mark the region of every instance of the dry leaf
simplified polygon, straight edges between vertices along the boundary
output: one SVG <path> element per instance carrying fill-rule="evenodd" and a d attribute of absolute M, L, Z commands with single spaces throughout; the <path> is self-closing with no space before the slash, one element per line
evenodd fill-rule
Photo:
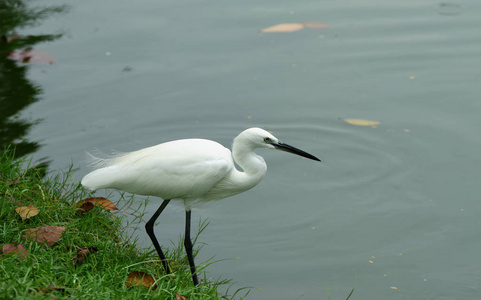
<path fill-rule="evenodd" d="M 109 200 L 105 198 L 101 197 L 95 197 L 91 198 L 88 198 L 80 201 L 76 203 L 76 207 L 79 207 L 79 205 L 81 210 L 83 205 L 85 203 L 91 203 L 96 206 L 100 207 L 107 210 L 117 210 L 116 206 Z"/>
<path fill-rule="evenodd" d="M 304 28 L 304 26 L 303 24 L 295 23 L 282 23 L 284 24 L 279 24 L 274 26 L 263 29 L 261 32 L 266 33 L 285 33 L 292 32 L 300 30 Z"/>
<path fill-rule="evenodd" d="M 51 284 L 49 287 L 49 289 L 62 291 L 66 291 L 64 290 L 66 289 L 57 287 L 55 285 Z"/>
<path fill-rule="evenodd" d="M 94 207 L 94 206 L 95 205 L 90 202 L 83 202 L 85 203 L 81 204 L 79 208 L 76 212 L 78 213 L 82 213 L 86 212 L 90 210 Z"/>
<path fill-rule="evenodd" d="M 16 208 L 15 211 L 21 216 L 22 220 L 23 221 L 36 215 L 39 213 L 39 209 L 38 209 L 32 205 L 28 205 L 30 206 L 24 206 Z"/>
<path fill-rule="evenodd" d="M 49 298 L 56 298 L 55 296 L 50 294 L 49 292 L 51 292 L 53 290 L 59 291 L 63 293 L 65 293 L 66 292 L 64 288 L 60 288 L 55 286 L 56 285 L 50 284 L 51 285 L 47 288 L 41 287 L 42 288 L 37 288 L 36 291 L 38 293 L 49 294 Z"/>
<path fill-rule="evenodd" d="M 4 195 L 5 200 L 6 199 L 10 199 L 10 201 L 14 204 L 18 206 L 23 206 L 23 203 L 21 202 L 16 200 L 15 197 L 9 197 Z"/>
<path fill-rule="evenodd" d="M 82 249 L 77 249 L 77 254 L 72 261 L 69 262 L 73 265 L 79 265 L 83 263 L 89 254 L 92 254 L 97 252 L 98 251 L 97 247 L 93 246 L 88 246 L 90 247 L 80 248 Z"/>
<path fill-rule="evenodd" d="M 176 294 L 176 300 L 187 300 L 187 297 L 183 295 L 181 295 L 177 293 Z"/>
<path fill-rule="evenodd" d="M 134 271 L 129 274 L 125 283 L 127 287 L 138 286 L 149 288 L 153 286 L 153 290 L 155 290 L 155 281 L 153 277 L 143 272 L 135 271 Z"/>
<path fill-rule="evenodd" d="M 367 120 L 359 119 L 342 119 L 346 122 L 353 125 L 362 126 L 376 126 L 380 124 L 380 122 L 376 121 Z"/>
<path fill-rule="evenodd" d="M 9 52 L 7 55 L 8 58 L 14 60 L 19 61 L 24 63 L 45 64 L 54 64 L 56 61 L 55 57 L 52 54 L 45 51 L 32 49 L 26 49 L 24 50 L 17 50 Z"/>
<path fill-rule="evenodd" d="M 16 184 L 20 182 L 20 179 L 18 178 L 14 180 L 11 180 L 4 182 L 6 185 L 11 186 Z"/>
<path fill-rule="evenodd" d="M 311 22 L 303 22 L 305 23 L 301 23 L 306 27 L 316 29 L 323 29 L 330 28 L 330 26 L 329 25 L 325 23 Z"/>
<path fill-rule="evenodd" d="M 62 226 L 56 226 L 45 225 L 34 228 L 27 229 L 24 233 L 25 237 L 33 240 L 40 243 L 45 243 L 50 246 L 54 244 L 61 238 L 62 234 L 67 228 Z"/>
<path fill-rule="evenodd" d="M 29 255 L 29 251 L 25 249 L 25 248 L 22 244 L 10 243 L 8 244 L 4 244 L 2 247 L 2 252 L 3 254 L 7 254 L 12 253 L 13 255 L 18 253 L 18 257 L 24 259 L 25 261 L 28 255 Z"/>
<path fill-rule="evenodd" d="M 394 290 L 398 290 L 398 288 L 394 286 L 391 286 L 390 289 Z"/>

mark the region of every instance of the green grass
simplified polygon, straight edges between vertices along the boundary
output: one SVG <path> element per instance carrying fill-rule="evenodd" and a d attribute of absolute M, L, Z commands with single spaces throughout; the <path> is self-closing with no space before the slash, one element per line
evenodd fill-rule
<path fill-rule="evenodd" d="M 11 151 L 4 151 L 0 155 L 0 246 L 11 243 L 21 243 L 30 252 L 25 260 L 17 254 L 0 254 L 0 299 L 49 299 L 53 296 L 57 299 L 67 298 L 80 299 L 176 299 L 177 293 L 191 299 L 226 299 L 233 298 L 241 293 L 249 294 L 249 290 L 239 290 L 229 297 L 218 291 L 218 286 L 230 284 L 229 280 L 209 281 L 203 271 L 206 265 L 200 266 L 198 275 L 201 281 L 198 287 L 193 286 L 189 269 L 181 244 L 175 249 L 167 249 L 166 254 L 173 271 L 173 275 L 166 275 L 155 251 L 148 252 L 137 248 L 134 242 L 130 242 L 125 233 L 121 218 L 110 211 L 97 207 L 87 212 L 79 214 L 73 204 L 92 195 L 83 189 L 78 182 L 73 182 L 71 178 L 72 171 L 44 178 L 37 169 L 31 168 L 25 160 L 14 160 Z M 66 226 L 62 236 L 52 247 L 25 238 L 22 232 L 43 225 Z M 140 271 L 151 275 L 155 281 L 157 288 L 127 287 L 125 283 L 128 275 L 131 271 Z M 39 209 L 39 214 L 24 221 L 15 211 L 16 207 L 32 205 Z M 98 251 L 87 256 L 83 263 L 75 265 L 71 263 L 77 254 L 77 250 L 86 247 L 95 247 Z"/>

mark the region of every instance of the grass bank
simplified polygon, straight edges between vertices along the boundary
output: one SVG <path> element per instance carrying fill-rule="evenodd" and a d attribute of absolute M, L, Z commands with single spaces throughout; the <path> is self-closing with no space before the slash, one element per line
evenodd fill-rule
<path fill-rule="evenodd" d="M 239 290 L 229 297 L 218 291 L 219 286 L 229 284 L 229 281 L 208 281 L 200 266 L 199 278 L 202 279 L 198 287 L 193 286 L 187 261 L 180 245 L 177 249 L 168 249 L 166 254 L 174 274 L 166 275 L 155 251 L 148 252 L 137 248 L 135 243 L 129 242 L 124 230 L 121 218 L 98 204 L 88 211 L 82 211 L 76 203 L 91 196 L 90 193 L 81 188 L 78 183 L 71 180 L 71 171 L 53 176 L 42 177 L 40 173 L 21 160 L 14 160 L 8 151 L 0 154 L 0 248 L 0 299 L 70 298 L 77 299 L 223 299 L 234 298 Z"/>

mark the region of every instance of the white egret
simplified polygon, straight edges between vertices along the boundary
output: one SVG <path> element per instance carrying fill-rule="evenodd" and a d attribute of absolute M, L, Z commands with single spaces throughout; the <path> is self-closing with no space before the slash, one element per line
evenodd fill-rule
<path fill-rule="evenodd" d="M 192 251 L 193 247 L 190 237 L 191 217 L 191 208 L 195 203 L 218 200 L 241 193 L 250 189 L 257 185 L 265 175 L 267 167 L 263 158 L 253 151 L 257 148 L 265 148 L 285 151 L 317 161 L 321 161 L 314 156 L 296 148 L 281 142 L 269 132 L 259 128 L 250 128 L 239 134 L 233 141 L 232 152 L 217 142 L 203 139 L 185 139 L 168 142 L 129 153 L 117 155 L 107 159 L 93 158 L 98 169 L 84 176 L 81 182 L 83 186 L 91 190 L 106 189 L 115 189 L 135 194 L 154 196 L 164 199 L 163 203 L 146 224 L 145 228 L 160 258 L 167 273 L 171 272 L 165 257 L 155 236 L 153 227 L 156 220 L 171 200 L 183 200 L 186 212 L 184 244 L 188 259 L 194 285 L 198 283 Z M 243 170 L 236 170 L 235 163 Z"/>

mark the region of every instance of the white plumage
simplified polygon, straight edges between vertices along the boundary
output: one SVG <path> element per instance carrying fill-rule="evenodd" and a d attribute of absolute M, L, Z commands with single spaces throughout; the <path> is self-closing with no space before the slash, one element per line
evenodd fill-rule
<path fill-rule="evenodd" d="M 82 180 L 82 185 L 93 190 L 113 188 L 135 194 L 155 196 L 165 199 L 183 199 L 187 203 L 200 198 L 205 194 L 229 172 L 233 166 L 230 151 L 216 142 L 198 139 L 187 139 L 165 143 L 101 161 L 105 166 L 86 175 Z"/>
<path fill-rule="evenodd" d="M 94 158 L 94 164 L 99 168 L 85 176 L 82 180 L 82 185 L 91 190 L 106 189 L 115 189 L 142 195 L 156 196 L 165 200 L 163 204 L 147 224 L 146 228 L 168 273 L 169 268 L 154 236 L 152 226 L 155 221 L 170 200 L 183 200 L 186 208 L 186 248 L 193 276 L 194 284 L 198 284 L 192 254 L 190 240 L 190 212 L 192 205 L 196 203 L 222 199 L 251 189 L 261 181 L 267 170 L 265 160 L 253 151 L 257 148 L 265 148 L 282 150 L 319 161 L 319 159 L 305 152 L 281 142 L 269 132 L 259 128 L 250 128 L 239 134 L 234 140 L 231 153 L 228 149 L 216 142 L 202 139 L 187 139 L 168 142 L 129 153 L 121 154 L 106 159 Z M 243 169 L 236 170 L 235 163 Z"/>

